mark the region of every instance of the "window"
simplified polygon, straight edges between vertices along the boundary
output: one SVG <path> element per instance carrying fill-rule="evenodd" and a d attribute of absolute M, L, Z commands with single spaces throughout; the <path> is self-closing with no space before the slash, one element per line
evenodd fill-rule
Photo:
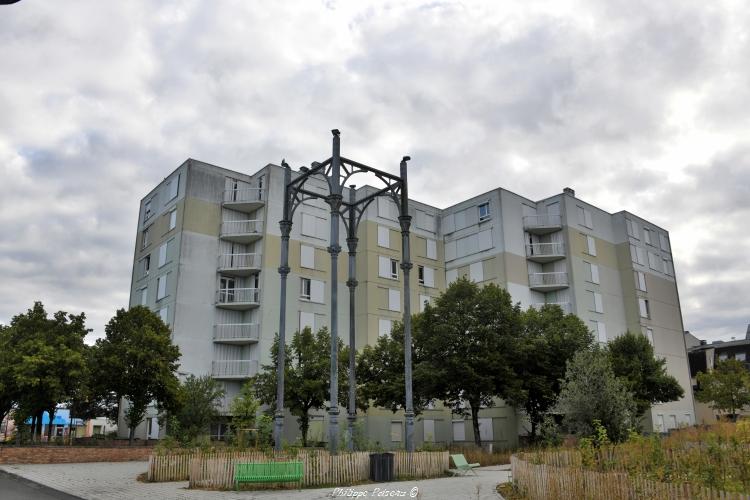
<path fill-rule="evenodd" d="M 638 235 L 638 231 L 637 224 L 631 220 L 629 219 L 625 219 L 626 225 L 627 235 L 636 239 L 639 239 Z"/>
<path fill-rule="evenodd" d="M 431 301 L 431 300 L 430 296 L 420 294 L 419 297 L 419 311 L 423 313 L 425 309 L 425 305 Z"/>
<path fill-rule="evenodd" d="M 142 233 L 142 248 L 146 248 L 150 243 L 150 227 L 145 229 L 144 229 Z"/>
<path fill-rule="evenodd" d="M 493 431 L 492 418 L 479 418 L 478 421 L 479 425 L 479 429 L 480 439 L 483 441 L 493 441 Z"/>
<path fill-rule="evenodd" d="M 301 278 L 301 285 L 300 298 L 306 300 L 310 300 L 311 296 L 311 279 L 307 278 Z"/>
<path fill-rule="evenodd" d="M 598 342 L 602 343 L 606 343 L 608 339 L 607 338 L 606 326 L 604 322 L 598 321 L 592 321 L 592 329 L 596 335 Z"/>
<path fill-rule="evenodd" d="M 435 420 L 431 419 L 423 419 L 423 442 L 435 442 Z"/>
<path fill-rule="evenodd" d="M 631 244 L 630 247 L 631 258 L 632 262 L 641 265 L 646 265 L 645 251 L 643 248 L 635 246 L 636 245 Z"/>
<path fill-rule="evenodd" d="M 141 293 L 140 304 L 145 306 L 146 304 L 147 306 L 148 296 L 148 289 L 149 288 L 145 287 L 141 289 Z"/>
<path fill-rule="evenodd" d="M 398 279 L 398 261 L 395 259 L 390 259 L 390 277 L 394 279 Z"/>
<path fill-rule="evenodd" d="M 452 427 L 453 441 L 465 441 L 465 424 L 464 420 L 453 420 L 452 423 Z"/>
<path fill-rule="evenodd" d="M 391 330 L 392 326 L 392 322 L 390 319 L 386 319 L 380 318 L 378 322 L 378 330 L 379 336 L 390 335 Z"/>
<path fill-rule="evenodd" d="M 388 309 L 392 311 L 396 311 L 396 312 L 400 311 L 400 290 L 388 289 Z"/>
<path fill-rule="evenodd" d="M 423 269 L 424 277 L 424 281 L 423 285 L 426 287 L 433 287 L 435 286 L 434 277 L 434 269 L 429 267 L 424 267 Z"/>
<path fill-rule="evenodd" d="M 378 246 L 384 247 L 386 248 L 390 248 L 390 230 L 388 227 L 379 225 L 377 228 Z"/>
<path fill-rule="evenodd" d="M 423 285 L 424 285 L 425 281 L 424 276 L 424 266 L 420 265 L 418 267 L 418 282 Z"/>
<path fill-rule="evenodd" d="M 163 243 L 159 248 L 158 267 L 161 267 L 165 265 L 167 261 L 167 243 Z"/>
<path fill-rule="evenodd" d="M 583 261 L 586 267 L 587 267 L 588 273 L 587 277 L 589 282 L 596 284 L 600 284 L 599 274 L 599 270 L 598 265 Z"/>
<path fill-rule="evenodd" d="M 176 218 L 177 214 L 176 213 L 176 209 L 175 209 L 169 212 L 169 225 L 168 229 L 171 230 L 175 228 L 176 226 Z"/>
<path fill-rule="evenodd" d="M 721 361 L 724 361 L 728 359 L 728 354 L 726 353 L 721 353 L 718 355 L 718 359 Z"/>
<path fill-rule="evenodd" d="M 660 268 L 659 255 L 651 252 L 648 252 L 648 257 L 649 267 L 653 270 L 660 270 Z"/>
<path fill-rule="evenodd" d="M 144 221 L 149 219 L 153 214 L 152 205 L 152 201 L 153 199 L 147 201 L 144 205 Z"/>
<path fill-rule="evenodd" d="M 591 212 L 587 209 L 577 205 L 578 220 L 579 224 L 590 229 L 593 228 L 593 224 Z"/>
<path fill-rule="evenodd" d="M 166 306 L 160 309 L 159 309 L 158 313 L 160 318 L 165 324 L 169 324 L 168 317 L 169 306 Z"/>
<path fill-rule="evenodd" d="M 449 270 L 446 270 L 446 284 L 449 285 L 457 280 L 457 273 L 458 273 L 457 269 L 453 269 Z"/>
<path fill-rule="evenodd" d="M 478 206 L 479 216 L 479 222 L 484 221 L 490 218 L 490 211 L 489 202 L 484 202 Z"/>
<path fill-rule="evenodd" d="M 741 362 L 745 362 L 746 360 L 746 353 L 744 352 L 738 352 L 734 354 L 734 359 Z"/>
<path fill-rule="evenodd" d="M 634 276 L 636 289 L 640 291 L 647 292 L 645 273 L 638 271 L 634 271 Z"/>
<path fill-rule="evenodd" d="M 390 428 L 391 442 L 402 442 L 402 422 L 398 421 L 392 421 Z"/>
<path fill-rule="evenodd" d="M 673 275 L 672 265 L 670 261 L 667 259 L 663 259 L 663 273 L 670 276 Z"/>
<path fill-rule="evenodd" d="M 639 303 L 639 309 L 640 317 L 648 319 L 650 318 L 650 312 L 649 303 L 648 299 L 640 298 L 638 299 Z"/>
<path fill-rule="evenodd" d="M 167 185 L 168 187 L 168 191 L 167 202 L 177 197 L 179 188 L 179 184 L 180 174 L 178 174 L 175 178 L 169 181 Z"/>
<path fill-rule="evenodd" d="M 164 274 L 166 275 L 160 276 L 157 280 L 157 298 L 156 296 L 157 301 L 163 299 L 166 295 L 167 278 L 168 274 Z"/>
<path fill-rule="evenodd" d="M 483 264 L 481 261 L 473 263 L 469 266 L 469 274 L 470 280 L 474 281 L 478 283 L 484 281 L 483 270 Z"/>
<path fill-rule="evenodd" d="M 300 250 L 300 263 L 301 267 L 311 269 L 315 269 L 315 248 L 311 246 L 305 245 L 301 245 Z"/>
<path fill-rule="evenodd" d="M 592 311 L 599 313 L 603 313 L 602 294 L 591 291 L 592 299 Z"/>
<path fill-rule="evenodd" d="M 302 235 L 325 240 L 327 234 L 326 223 L 326 219 L 302 212 L 302 222 L 301 233 Z"/>
<path fill-rule="evenodd" d="M 596 248 L 596 243 L 595 238 L 589 235 L 585 235 L 586 241 L 586 243 L 587 253 L 592 256 L 596 256 L 597 255 Z"/>
<path fill-rule="evenodd" d="M 651 237 L 651 231 L 647 228 L 644 227 L 644 239 L 645 243 L 649 245 L 653 245 Z"/>
<path fill-rule="evenodd" d="M 427 239 L 426 242 L 426 257 L 429 259 L 437 259 L 437 254 L 436 241 L 431 239 Z"/>
<path fill-rule="evenodd" d="M 391 220 L 397 220 L 398 214 L 398 208 L 395 204 L 390 198 L 384 196 L 380 196 L 377 201 L 378 207 L 378 215 L 379 217 Z"/>
<path fill-rule="evenodd" d="M 644 333 L 648 340 L 653 347 L 654 344 L 653 333 L 653 329 L 648 327 L 647 327 L 645 328 L 644 329 Z"/>
<path fill-rule="evenodd" d="M 385 256 L 379 256 L 379 269 L 378 274 L 380 277 L 392 279 L 398 279 L 398 261 L 389 257 Z"/>
<path fill-rule="evenodd" d="M 236 283 L 234 278 L 230 278 L 222 277 L 220 280 L 220 291 L 219 302 L 225 303 L 228 302 L 234 302 L 235 298 L 235 293 Z"/>
<path fill-rule="evenodd" d="M 310 301 L 317 303 L 324 303 L 324 287 L 325 285 L 323 281 L 311 279 L 310 282 Z"/>
<path fill-rule="evenodd" d="M 668 238 L 665 234 L 659 234 L 660 248 L 665 251 L 670 251 L 670 247 L 669 243 Z"/>
<path fill-rule="evenodd" d="M 305 327 L 309 328 L 313 333 L 315 330 L 315 317 L 314 313 L 299 311 L 299 331 L 301 332 Z"/>
<path fill-rule="evenodd" d="M 150 254 L 143 259 L 143 276 L 147 276 L 149 274 L 150 270 Z"/>

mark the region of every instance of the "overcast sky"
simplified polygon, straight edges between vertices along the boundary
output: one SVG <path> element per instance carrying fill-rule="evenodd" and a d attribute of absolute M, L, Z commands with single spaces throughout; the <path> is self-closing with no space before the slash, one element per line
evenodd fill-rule
<path fill-rule="evenodd" d="M 188 157 L 251 173 L 284 157 L 295 167 L 330 155 L 330 128 L 341 128 L 344 155 L 396 172 L 401 155 L 411 154 L 410 193 L 415 199 L 443 207 L 498 185 L 536 200 L 573 186 L 580 198 L 611 212 L 627 210 L 670 230 L 686 329 L 708 339 L 743 337 L 750 318 L 750 134 L 750 11 L 742 1 L 676 1 L 428 2 L 301 1 L 297 2 L 202 1 L 23 1 L 0 9 L 0 324 L 42 299 L 49 310 L 85 311 L 97 336 L 117 308 L 127 306 L 139 200 L 156 184 Z"/>

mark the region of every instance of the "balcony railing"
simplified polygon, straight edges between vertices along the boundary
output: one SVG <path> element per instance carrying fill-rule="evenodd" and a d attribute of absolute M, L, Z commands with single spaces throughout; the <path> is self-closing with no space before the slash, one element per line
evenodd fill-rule
<path fill-rule="evenodd" d="M 241 188 L 235 189 L 225 190 L 223 201 L 226 203 L 235 203 L 264 201 L 264 190 L 261 188 Z"/>
<path fill-rule="evenodd" d="M 561 216 L 557 214 L 539 214 L 537 215 L 523 216 L 523 222 L 524 230 L 531 233 L 540 234 L 544 234 L 562 229 L 562 223 Z"/>
<path fill-rule="evenodd" d="M 237 310 L 250 309 L 259 305 L 260 297 L 260 288 L 229 288 L 227 289 L 219 289 L 217 292 L 217 306 Z"/>
<path fill-rule="evenodd" d="M 218 324 L 214 326 L 214 341 L 218 343 L 245 344 L 253 343 L 259 341 L 260 333 L 260 325 L 255 323 L 243 323 L 241 324 Z"/>
<path fill-rule="evenodd" d="M 528 259 L 531 260 L 541 262 L 548 262 L 561 259 L 565 257 L 565 247 L 563 242 L 553 242 L 551 243 L 535 243 L 526 245 L 526 254 Z"/>
<path fill-rule="evenodd" d="M 258 253 L 241 253 L 237 254 L 223 254 L 218 256 L 218 271 L 230 274 L 250 274 L 251 272 L 259 270 L 261 266 L 261 259 L 262 255 Z"/>
<path fill-rule="evenodd" d="M 549 302 L 545 303 L 535 303 L 530 306 L 538 310 L 547 305 L 557 305 L 562 309 L 565 314 L 570 314 L 572 311 L 572 307 L 570 302 Z"/>
<path fill-rule="evenodd" d="M 568 287 L 568 277 L 567 272 L 547 272 L 543 273 L 533 273 L 529 274 L 529 284 L 532 289 L 548 290 L 549 291 Z"/>
<path fill-rule="evenodd" d="M 231 241 L 242 243 L 248 243 L 256 240 L 262 237 L 263 227 L 263 220 L 240 220 L 238 221 L 223 221 L 221 227 L 221 238 Z"/>
<path fill-rule="evenodd" d="M 258 373 L 258 361 L 254 360 L 226 360 L 222 361 L 212 361 L 212 375 L 214 378 L 225 379 L 239 379 L 252 377 Z"/>

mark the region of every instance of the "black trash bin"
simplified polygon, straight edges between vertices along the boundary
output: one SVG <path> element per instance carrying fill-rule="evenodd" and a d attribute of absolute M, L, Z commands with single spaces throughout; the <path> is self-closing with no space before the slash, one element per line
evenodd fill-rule
<path fill-rule="evenodd" d="M 372 453 L 370 456 L 370 480 L 376 482 L 386 482 L 393 481 L 394 475 L 394 453 Z"/>

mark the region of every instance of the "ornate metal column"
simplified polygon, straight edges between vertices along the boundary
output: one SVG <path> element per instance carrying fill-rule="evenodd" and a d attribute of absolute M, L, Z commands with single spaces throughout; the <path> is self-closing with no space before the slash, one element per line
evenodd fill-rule
<path fill-rule="evenodd" d="M 338 130 L 333 130 L 333 147 L 331 169 L 329 182 L 330 193 L 326 200 L 330 207 L 330 227 L 331 227 L 329 252 L 331 256 L 331 311 L 330 315 L 331 339 L 330 389 L 329 426 L 329 448 L 331 454 L 336 454 L 338 450 L 338 416 L 339 412 L 338 405 L 338 256 L 341 250 L 339 243 L 339 233 L 340 213 L 342 198 L 342 190 L 340 174 L 340 139 Z"/>
<path fill-rule="evenodd" d="M 401 267 L 404 277 L 404 310 L 403 314 L 404 332 L 405 391 L 406 451 L 410 453 L 414 451 L 414 417 L 412 383 L 412 353 L 410 299 L 410 271 L 413 266 L 410 260 L 410 229 L 411 217 L 408 211 L 407 161 L 411 158 L 405 155 L 400 164 L 400 172 L 402 184 L 400 195 L 401 199 L 399 220 L 402 234 L 402 260 Z"/>
<path fill-rule="evenodd" d="M 289 187 L 291 179 L 291 168 L 282 160 L 284 168 L 284 202 L 282 210 L 282 218 L 280 222 L 281 238 L 281 263 L 278 269 L 280 276 L 280 301 L 279 336 L 277 362 L 277 387 L 276 408 L 274 418 L 274 448 L 278 451 L 282 451 L 284 410 L 284 383 L 285 351 L 286 341 L 285 337 L 286 317 L 286 302 L 287 280 L 290 270 L 288 261 L 289 257 L 289 241 L 292 224 L 290 210 Z"/>
<path fill-rule="evenodd" d="M 347 240 L 349 259 L 349 278 L 346 283 L 349 289 L 349 385 L 348 432 L 348 447 L 349 451 L 354 451 L 354 435 L 356 419 L 356 387 L 355 364 L 356 349 L 355 324 L 355 293 L 358 283 L 356 279 L 356 253 L 358 241 L 356 234 L 355 210 L 349 210 L 348 214 L 349 218 L 349 222 L 347 226 Z M 350 206 L 355 206 L 356 189 L 356 185 L 349 185 L 349 202 Z"/>

